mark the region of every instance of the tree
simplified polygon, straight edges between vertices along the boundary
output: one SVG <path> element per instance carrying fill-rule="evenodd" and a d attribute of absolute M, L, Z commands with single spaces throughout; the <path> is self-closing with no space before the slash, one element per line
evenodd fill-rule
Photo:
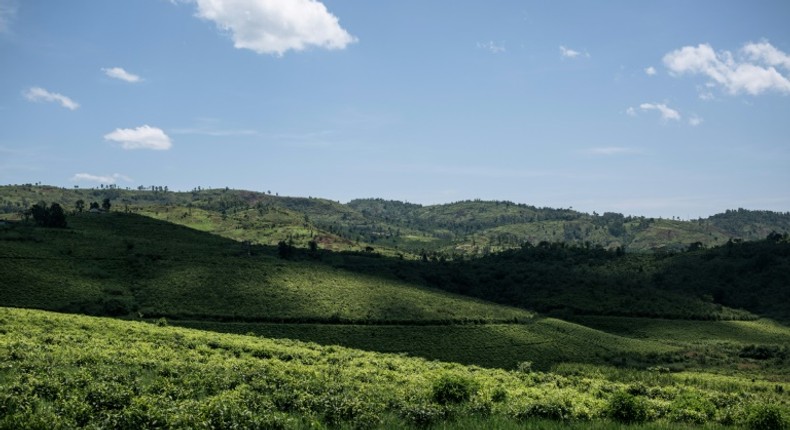
<path fill-rule="evenodd" d="M 104 198 L 102 204 L 102 209 L 106 211 L 110 211 L 111 206 L 110 199 L 108 198 Z"/>
<path fill-rule="evenodd" d="M 66 220 L 65 213 L 62 207 L 57 203 L 52 203 L 49 209 L 48 227 L 59 228 L 65 228 L 67 225 Z"/>
<path fill-rule="evenodd" d="M 97 209 L 97 210 L 99 209 L 99 205 L 97 201 L 96 203 L 95 201 L 90 203 L 89 208 L 90 210 Z"/>
<path fill-rule="evenodd" d="M 279 258 L 284 259 L 289 259 L 292 257 L 294 250 L 293 246 L 289 243 L 281 240 L 278 244 L 278 254 Z"/>
<path fill-rule="evenodd" d="M 75 202 L 75 206 L 78 212 L 83 212 L 85 205 L 85 204 L 84 200 L 80 199 Z"/>
<path fill-rule="evenodd" d="M 58 203 L 54 203 L 48 208 L 45 202 L 39 202 L 31 207 L 30 212 L 36 224 L 43 227 L 60 228 L 64 228 L 67 226 L 65 214 L 62 208 Z"/>

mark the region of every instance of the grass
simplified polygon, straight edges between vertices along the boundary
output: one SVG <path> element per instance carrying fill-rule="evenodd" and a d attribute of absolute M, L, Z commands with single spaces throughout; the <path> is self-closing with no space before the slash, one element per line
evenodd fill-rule
<path fill-rule="evenodd" d="M 528 320 L 533 314 L 524 310 L 489 303 L 397 280 L 355 273 L 313 261 L 289 261 L 278 258 L 274 248 L 246 246 L 238 242 L 136 214 L 111 213 L 99 215 L 86 214 L 69 218 L 70 229 L 47 229 L 18 225 L 0 231 L 0 282 L 5 286 L 0 292 L 0 303 L 5 305 L 108 315 L 137 315 L 176 318 L 255 321 L 394 322 L 411 323 L 486 322 Z"/>
<path fill-rule="evenodd" d="M 604 367 L 586 368 L 584 372 L 545 373 L 527 369 L 507 371 L 285 340 L 214 333 L 135 322 L 0 307 L 0 428 L 65 428 L 88 427 L 138 428 L 414 428 L 456 429 L 477 428 L 639 428 L 647 429 L 686 428 L 703 423 L 708 429 L 737 425 L 754 426 L 757 417 L 780 417 L 785 423 L 790 409 L 786 394 L 759 380 L 756 384 L 740 378 L 724 383 L 718 376 L 692 372 L 669 374 L 629 370 L 627 379 L 621 370 Z M 611 421 L 614 399 L 625 396 L 643 406 L 645 423 L 631 426 Z"/>
<path fill-rule="evenodd" d="M 532 362 L 535 368 L 545 370 L 558 363 L 567 362 L 587 362 L 603 364 L 624 356 L 644 359 L 649 354 L 666 354 L 680 349 L 649 340 L 636 340 L 609 334 L 555 319 L 542 319 L 528 324 L 501 324 L 434 326 L 373 326 L 351 325 L 223 323 L 189 321 L 177 322 L 178 325 L 205 330 L 244 334 L 249 333 L 272 338 L 287 338 L 329 345 L 339 345 L 372 351 L 401 353 L 433 359 L 487 367 L 514 369 L 522 362 Z"/>

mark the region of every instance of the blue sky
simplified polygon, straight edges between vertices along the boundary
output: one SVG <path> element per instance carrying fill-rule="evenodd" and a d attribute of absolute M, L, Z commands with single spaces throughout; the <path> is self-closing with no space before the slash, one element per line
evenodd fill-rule
<path fill-rule="evenodd" d="M 790 10 L 789 1 L 544 2 L 236 0 L 72 0 L 68 1 L 0 0 L 0 184 L 39 182 L 67 187 L 164 185 L 177 190 L 224 186 L 299 196 L 317 196 L 345 202 L 353 198 L 378 197 L 428 204 L 478 198 L 507 200 L 534 205 L 651 216 L 694 218 L 738 207 L 790 211 Z"/>

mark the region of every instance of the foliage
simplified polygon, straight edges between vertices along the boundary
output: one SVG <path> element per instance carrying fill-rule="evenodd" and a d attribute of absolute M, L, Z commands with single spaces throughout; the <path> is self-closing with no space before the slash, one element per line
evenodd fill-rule
<path fill-rule="evenodd" d="M 451 374 L 444 374 L 434 382 L 432 390 L 432 397 L 435 402 L 442 405 L 457 403 L 462 403 L 468 401 L 476 391 L 475 382 L 462 376 Z"/>
<path fill-rule="evenodd" d="M 783 415 L 782 409 L 776 406 L 762 403 L 758 403 L 750 406 L 747 411 L 746 422 L 746 426 L 752 430 L 780 430 L 788 428 L 787 420 Z"/>
<path fill-rule="evenodd" d="M 57 203 L 53 203 L 49 208 L 45 202 L 41 202 L 32 206 L 29 211 L 32 216 L 34 221 L 38 226 L 54 228 L 65 228 L 67 225 L 65 214 L 61 206 Z"/>
<path fill-rule="evenodd" d="M 606 410 L 606 415 L 618 422 L 628 423 L 643 422 L 647 420 L 649 415 L 647 405 L 644 399 L 638 397 L 623 391 L 619 391 L 610 397 Z"/>
<path fill-rule="evenodd" d="M 509 249 L 516 249 L 525 243 L 560 242 L 577 246 L 597 246 L 613 250 L 675 252 L 693 247 L 704 248 L 725 244 L 728 239 L 749 240 L 763 239 L 772 231 L 782 235 L 790 231 L 790 214 L 766 211 L 732 210 L 704 219 L 682 221 L 677 218 L 665 219 L 625 216 L 617 213 L 587 214 L 568 209 L 541 208 L 505 201 L 466 201 L 430 206 L 378 199 L 358 199 L 345 204 L 318 198 L 281 197 L 267 193 L 226 189 L 196 189 L 189 192 L 169 192 L 165 186 L 139 187 L 136 191 L 113 186 L 96 189 L 70 189 L 28 185 L 0 186 L 0 214 L 13 214 L 41 199 L 60 202 L 66 207 L 74 207 L 76 201 L 110 200 L 121 203 L 126 210 L 211 232 L 238 240 L 247 240 L 272 246 L 283 240 L 293 240 L 298 247 L 306 247 L 313 239 L 325 249 L 342 250 L 364 250 L 367 245 L 386 255 L 404 254 L 418 256 L 425 252 L 428 257 L 478 256 Z"/>
<path fill-rule="evenodd" d="M 529 374 L 476 367 L 285 340 L 213 333 L 141 323 L 0 307 L 0 428 L 99 428 L 326 428 L 402 428 L 429 426 L 436 428 L 599 428 L 622 428 L 607 421 L 599 421 L 633 383 L 623 379 L 640 380 L 651 412 L 643 429 L 684 428 L 670 420 L 677 408 L 688 408 L 685 398 L 711 399 L 714 410 L 707 423 L 754 425 L 775 423 L 789 408 L 786 397 L 746 378 L 731 378 L 724 382 L 707 373 L 687 373 L 657 377 L 653 373 L 593 367 L 570 374 L 533 372 Z M 745 410 L 729 421 L 728 410 Z M 564 421 L 560 427 L 542 419 Z"/>

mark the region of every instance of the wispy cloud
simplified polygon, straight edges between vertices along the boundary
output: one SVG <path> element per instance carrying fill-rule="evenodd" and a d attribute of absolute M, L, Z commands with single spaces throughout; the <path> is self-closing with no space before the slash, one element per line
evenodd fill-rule
<path fill-rule="evenodd" d="M 117 173 L 110 175 L 103 176 L 101 175 L 96 175 L 88 173 L 78 173 L 72 176 L 71 181 L 78 182 L 93 182 L 105 184 L 115 184 L 119 180 L 127 182 L 134 182 L 131 178 L 125 175 Z"/>
<path fill-rule="evenodd" d="M 768 91 L 790 94 L 790 79 L 778 71 L 777 66 L 790 72 L 790 56 L 776 48 L 768 42 L 764 41 L 759 43 L 747 43 L 735 54 L 729 51 L 716 52 L 710 44 L 701 44 L 697 46 L 686 46 L 664 55 L 663 62 L 673 76 L 679 76 L 685 74 L 706 76 L 714 86 L 719 86 L 732 95 L 743 93 L 758 95 Z"/>
<path fill-rule="evenodd" d="M 652 66 L 650 66 L 646 68 L 645 67 L 644 72 L 649 76 L 653 76 L 657 74 L 657 73 L 656 69 Z"/>
<path fill-rule="evenodd" d="M 122 68 L 118 67 L 113 67 L 111 68 L 102 68 L 101 70 L 108 76 L 115 79 L 121 80 L 132 83 L 136 83 L 142 80 L 139 76 L 128 72 Z"/>
<path fill-rule="evenodd" d="M 289 50 L 300 51 L 312 46 L 327 49 L 342 49 L 358 40 L 340 26 L 338 18 L 327 10 L 324 4 L 316 0 L 193 0 L 197 7 L 197 16 L 202 19 L 214 22 L 218 28 L 230 35 L 237 49 L 248 49 L 261 54 L 273 54 L 281 56 Z"/>
<path fill-rule="evenodd" d="M 17 11 L 17 4 L 16 0 L 0 0 L 0 33 L 6 33 L 10 31 L 11 22 L 15 19 Z"/>
<path fill-rule="evenodd" d="M 681 119 L 681 115 L 678 111 L 673 109 L 662 103 L 643 103 L 638 106 L 639 111 L 645 112 L 654 110 L 659 112 L 661 116 L 662 120 L 673 120 L 677 121 Z M 636 108 L 632 107 L 628 107 L 626 113 L 630 116 L 636 116 L 638 112 Z"/>
<path fill-rule="evenodd" d="M 559 47 L 561 58 L 567 58 L 574 59 L 580 57 L 584 57 L 589 58 L 590 54 L 586 52 L 582 52 L 563 46 Z"/>
<path fill-rule="evenodd" d="M 133 129 L 123 129 L 119 128 L 110 133 L 104 135 L 104 139 L 120 143 L 122 148 L 128 150 L 138 149 L 167 150 L 172 147 L 171 139 L 166 135 L 162 129 L 144 125 Z"/>
<path fill-rule="evenodd" d="M 32 87 L 23 93 L 26 99 L 33 102 L 56 102 L 65 108 L 72 110 L 76 110 L 80 105 L 70 98 L 58 93 L 50 92 L 43 88 L 39 87 Z"/>
<path fill-rule="evenodd" d="M 703 118 L 699 117 L 695 115 L 695 116 L 690 117 L 688 121 L 689 125 L 694 126 L 696 126 L 695 127 L 700 125 L 704 122 Z"/>
<path fill-rule="evenodd" d="M 491 40 L 487 42 L 478 42 L 476 46 L 480 49 L 484 49 L 494 54 L 503 53 L 501 52 L 506 52 L 506 47 L 505 49 L 504 43 L 497 44 Z"/>

